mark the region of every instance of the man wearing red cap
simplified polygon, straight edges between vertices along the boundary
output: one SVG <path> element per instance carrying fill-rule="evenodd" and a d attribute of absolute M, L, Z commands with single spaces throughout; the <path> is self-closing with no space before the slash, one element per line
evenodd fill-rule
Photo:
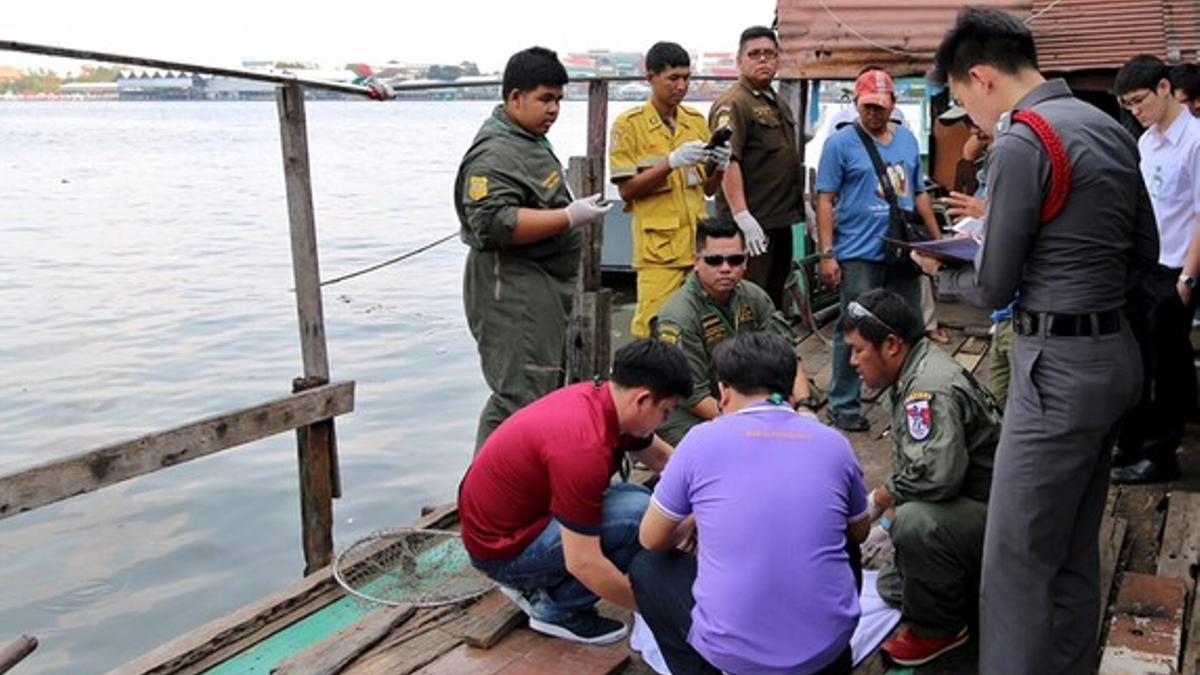
<path fill-rule="evenodd" d="M 905 127 L 889 122 L 895 105 L 894 82 L 886 72 L 876 69 L 861 73 L 855 84 L 855 102 L 859 115 L 858 122 L 836 131 L 826 142 L 820 160 L 816 183 L 818 195 L 817 212 L 821 278 L 827 285 L 838 288 L 842 310 L 865 291 L 885 287 L 899 294 L 912 309 L 921 307 L 919 279 L 910 266 L 888 264 L 884 239 L 889 233 L 890 205 L 883 182 L 867 143 L 876 150 L 887 182 L 901 209 L 918 211 L 931 237 L 939 236 L 931 203 L 924 189 L 919 146 L 914 135 Z M 870 426 L 861 414 L 859 377 L 849 363 L 849 352 L 840 327 L 835 330 L 829 416 L 831 423 L 848 431 L 864 431 Z"/>

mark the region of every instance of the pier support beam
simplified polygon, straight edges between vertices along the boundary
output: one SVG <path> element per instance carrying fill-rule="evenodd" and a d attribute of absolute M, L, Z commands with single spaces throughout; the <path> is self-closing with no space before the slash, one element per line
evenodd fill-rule
<path fill-rule="evenodd" d="M 329 382 L 329 370 L 324 323 L 306 125 L 303 88 L 295 83 L 277 88 L 277 98 L 291 239 L 291 247 L 304 376 L 294 383 L 294 390 L 299 391 Z M 307 575 L 331 563 L 333 550 L 332 525 L 332 499 L 340 495 L 334 422 L 330 419 L 297 430 L 303 544 Z"/>
<path fill-rule="evenodd" d="M 584 227 L 584 241 L 581 255 L 579 280 L 576 287 L 573 309 L 567 336 L 567 383 L 573 383 L 598 377 L 607 378 L 610 366 L 611 336 L 611 290 L 602 288 L 600 264 L 603 241 L 603 220 Z M 603 162 L 598 157 L 570 157 L 568 168 L 568 179 L 573 193 L 580 196 L 603 192 Z"/>

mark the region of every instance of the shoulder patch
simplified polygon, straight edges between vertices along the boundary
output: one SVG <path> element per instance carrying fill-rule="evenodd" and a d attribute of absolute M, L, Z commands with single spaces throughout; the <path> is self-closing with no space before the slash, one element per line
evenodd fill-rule
<path fill-rule="evenodd" d="M 717 129 L 731 126 L 732 108 L 729 104 L 718 109 L 714 117 L 715 124 L 713 125 L 713 129 Z"/>
<path fill-rule="evenodd" d="M 909 394 L 909 396 L 905 398 L 904 403 L 906 404 L 918 401 L 931 401 L 934 395 L 930 392 L 922 391 L 916 391 Z"/>
<path fill-rule="evenodd" d="M 663 343 L 674 345 L 678 344 L 679 338 L 679 327 L 673 324 L 667 323 L 658 325 L 657 336 L 658 340 Z"/>
<path fill-rule="evenodd" d="M 547 189 L 555 187 L 561 180 L 561 173 L 557 170 L 553 170 L 545 177 L 541 183 L 542 186 Z"/>
<path fill-rule="evenodd" d="M 745 322 L 752 322 L 755 317 L 754 309 L 748 305 L 744 305 L 739 309 L 738 316 L 738 320 L 739 324 Z"/>
<path fill-rule="evenodd" d="M 905 403 L 906 416 L 908 433 L 913 440 L 918 442 L 926 440 L 932 432 L 932 417 L 929 399 L 921 399 Z"/>
<path fill-rule="evenodd" d="M 484 198 L 488 195 L 488 180 L 486 176 L 470 176 L 468 184 L 468 198 L 473 201 L 478 201 Z"/>

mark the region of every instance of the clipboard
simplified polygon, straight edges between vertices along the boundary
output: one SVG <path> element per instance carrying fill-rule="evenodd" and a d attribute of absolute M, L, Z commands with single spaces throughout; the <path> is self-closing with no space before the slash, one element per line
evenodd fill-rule
<path fill-rule="evenodd" d="M 954 264 L 973 263 L 981 245 L 973 237 L 956 237 L 924 242 L 908 242 L 886 237 L 880 237 L 888 244 L 912 251 L 913 250 L 941 261 Z"/>

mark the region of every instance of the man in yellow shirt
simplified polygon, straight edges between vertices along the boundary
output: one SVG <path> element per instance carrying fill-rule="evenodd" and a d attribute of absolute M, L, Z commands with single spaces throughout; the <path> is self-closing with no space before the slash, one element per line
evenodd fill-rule
<path fill-rule="evenodd" d="M 635 339 L 650 335 L 649 322 L 669 296 L 682 285 L 694 262 L 696 221 L 707 216 L 706 195 L 714 194 L 730 156 L 727 144 L 706 148 L 711 136 L 705 117 L 693 108 L 680 104 L 687 92 L 691 74 L 689 54 L 677 43 L 658 42 L 646 53 L 645 66 L 652 95 L 645 105 L 622 113 L 612 125 L 610 148 L 611 181 L 617 185 L 626 210 L 632 213 L 633 266 L 637 274 L 637 305 L 630 330 Z"/>

